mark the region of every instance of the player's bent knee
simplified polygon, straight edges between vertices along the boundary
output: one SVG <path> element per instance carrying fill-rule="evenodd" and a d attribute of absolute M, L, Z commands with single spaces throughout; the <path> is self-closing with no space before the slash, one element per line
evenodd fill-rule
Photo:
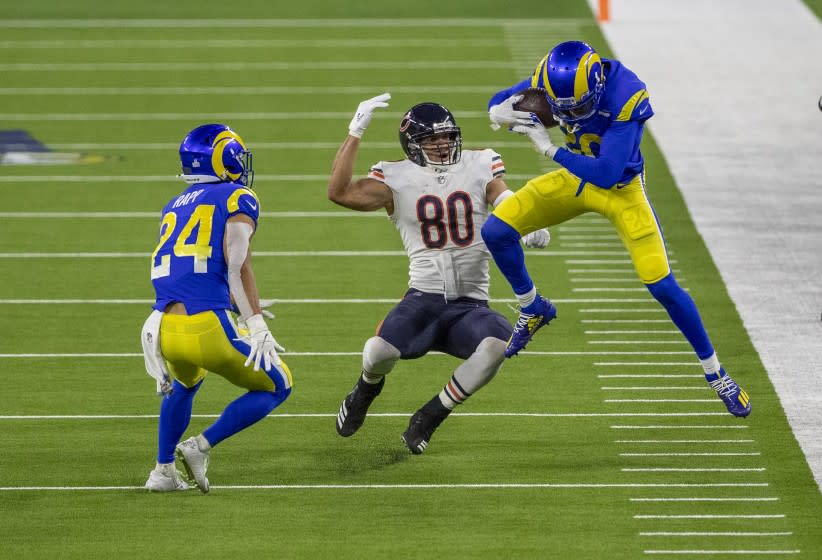
<path fill-rule="evenodd" d="M 401 356 L 400 350 L 379 336 L 374 336 L 366 341 L 363 351 L 363 370 L 371 374 L 378 375 L 385 375 L 392 370 L 396 362 Z"/>
<path fill-rule="evenodd" d="M 647 288 L 655 299 L 665 306 L 676 302 L 684 291 L 678 284 L 672 274 L 669 274 L 657 282 L 645 284 Z"/>
<path fill-rule="evenodd" d="M 487 337 L 480 342 L 472 357 L 477 356 L 479 360 L 489 368 L 496 369 L 505 360 L 504 352 L 507 345 L 506 341 L 493 337 Z"/>
<path fill-rule="evenodd" d="M 481 235 L 487 246 L 492 250 L 514 243 L 518 243 L 521 236 L 517 230 L 498 217 L 491 215 L 483 225 L 481 231 Z"/>

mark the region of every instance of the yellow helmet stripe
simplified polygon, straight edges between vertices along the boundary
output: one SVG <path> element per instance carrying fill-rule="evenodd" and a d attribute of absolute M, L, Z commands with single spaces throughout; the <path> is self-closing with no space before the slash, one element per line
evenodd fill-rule
<path fill-rule="evenodd" d="M 224 148 L 227 141 L 232 139 L 236 141 L 246 150 L 247 149 L 241 137 L 231 130 L 226 130 L 219 133 L 215 138 L 212 144 L 213 149 L 212 156 L 212 167 L 216 175 L 221 178 L 230 178 L 235 181 L 242 174 L 229 172 L 225 167 L 222 161 Z"/>
<path fill-rule="evenodd" d="M 596 52 L 590 51 L 583 56 L 580 61 L 575 75 L 574 94 L 575 99 L 579 100 L 583 95 L 589 91 L 588 77 L 595 64 L 599 63 L 601 66 L 601 60 L 599 56 Z"/>
<path fill-rule="evenodd" d="M 641 102 L 649 97 L 647 90 L 641 89 L 634 94 L 623 106 L 619 114 L 615 120 L 619 122 L 625 122 L 629 120 L 634 110 Z"/>

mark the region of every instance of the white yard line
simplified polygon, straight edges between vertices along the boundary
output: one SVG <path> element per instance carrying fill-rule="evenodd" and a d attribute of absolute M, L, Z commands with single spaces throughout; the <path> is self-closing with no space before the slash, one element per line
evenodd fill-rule
<path fill-rule="evenodd" d="M 390 256 L 407 258 L 407 253 L 403 251 L 254 251 L 255 258 L 264 257 L 384 257 Z M 135 252 L 21 252 L 17 253 L 5 252 L 0 254 L 0 259 L 71 258 L 148 258 L 151 253 Z M 560 257 L 569 255 L 594 254 L 611 254 L 607 252 L 593 251 L 542 251 L 529 253 L 529 256 L 548 257 Z"/>
<path fill-rule="evenodd" d="M 0 28 L 37 29 L 105 29 L 140 28 L 155 29 L 166 28 L 175 30 L 182 29 L 289 28 L 299 29 L 308 28 L 352 28 L 360 32 L 363 25 L 363 19 L 329 18 L 304 19 L 242 18 L 189 19 L 67 19 L 10 19 L 0 20 Z M 452 27 L 498 28 L 502 26 L 510 25 L 520 28 L 542 28 L 561 29 L 567 33 L 569 27 L 590 27 L 595 24 L 588 18 L 517 19 L 513 18 L 449 18 L 368 18 L 368 25 L 375 28 Z"/>
<path fill-rule="evenodd" d="M 424 489 L 571 489 L 613 489 L 636 488 L 701 488 L 746 487 L 751 485 L 746 483 L 717 483 L 695 484 L 667 483 L 457 483 L 453 484 L 429 483 L 407 484 L 281 484 L 259 485 L 211 485 L 211 489 L 231 490 L 347 490 L 366 489 L 370 490 L 405 489 L 415 490 Z M 144 486 L 0 486 L 0 491 L 106 491 L 145 490 Z"/>
<path fill-rule="evenodd" d="M 63 357 L 86 358 L 111 357 L 143 357 L 143 353 L 4 353 L 0 355 L 0 359 L 17 358 L 44 358 Z M 691 352 L 615 352 L 555 351 L 551 352 L 523 351 L 517 355 L 544 356 L 590 356 L 613 355 L 656 355 L 691 354 Z M 346 356 L 361 356 L 362 351 L 342 352 L 297 352 L 291 351 L 282 353 L 286 357 Z M 428 355 L 445 355 L 440 352 L 429 352 Z"/>
<path fill-rule="evenodd" d="M 289 111 L 285 112 L 252 112 L 230 113 L 71 113 L 0 113 L 0 121 L 19 122 L 65 122 L 114 121 L 119 122 L 128 121 L 132 122 L 177 121 L 229 120 L 233 121 L 292 120 L 302 121 L 309 120 L 346 120 L 351 118 L 351 112 L 309 111 Z M 488 113 L 480 111 L 462 111 L 454 110 L 454 114 L 458 115 L 460 119 L 488 119 Z M 399 112 L 385 112 L 374 114 L 381 119 L 399 120 L 404 114 Z M 95 69 L 98 65 L 91 64 L 89 70 Z M 8 70 L 0 63 L 0 71 Z M 56 68 L 64 68 L 59 63 Z"/>
<path fill-rule="evenodd" d="M 508 417 L 531 418 L 598 418 L 621 417 L 692 417 L 727 416 L 726 412 L 716 412 L 649 413 L 643 412 L 613 413 L 528 413 L 516 412 L 470 412 L 468 413 L 454 413 L 455 416 L 472 417 Z M 0 420 L 21 420 L 25 421 L 34 420 L 120 420 L 155 419 L 159 417 L 155 414 L 127 415 L 105 414 L 97 415 L 0 415 Z M 284 418 L 332 418 L 337 416 L 337 412 L 331 413 L 293 413 L 273 414 L 267 417 L 271 419 Z M 412 412 L 404 412 L 400 413 L 377 413 L 369 414 L 369 417 L 383 418 L 406 417 L 411 416 Z M 191 418 L 217 418 L 220 414 L 193 414 Z"/>

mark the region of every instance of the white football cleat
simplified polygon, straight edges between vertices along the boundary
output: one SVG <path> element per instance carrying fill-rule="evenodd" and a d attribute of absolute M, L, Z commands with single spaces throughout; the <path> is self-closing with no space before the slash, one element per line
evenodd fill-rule
<path fill-rule="evenodd" d="M 176 445 L 176 456 L 181 461 L 186 472 L 190 478 L 194 481 L 201 492 L 208 493 L 209 489 L 209 482 L 205 475 L 208 467 L 209 455 L 208 451 L 201 451 L 195 437 L 192 437 Z"/>
<path fill-rule="evenodd" d="M 145 484 L 146 489 L 153 492 L 163 492 L 182 491 L 189 490 L 190 486 L 186 482 L 180 478 L 179 473 L 174 469 L 172 464 L 171 474 L 157 468 L 152 470 L 148 479 Z"/>

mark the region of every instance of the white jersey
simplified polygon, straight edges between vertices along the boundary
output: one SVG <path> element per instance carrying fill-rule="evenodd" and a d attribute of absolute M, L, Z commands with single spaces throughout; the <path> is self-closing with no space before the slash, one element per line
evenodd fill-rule
<path fill-rule="evenodd" d="M 379 162 L 371 168 L 368 177 L 384 182 L 392 191 L 394 211 L 390 218 L 400 232 L 405 249 L 410 259 L 409 287 L 431 293 L 443 293 L 447 299 L 467 297 L 483 300 L 489 300 L 489 253 L 482 239 L 480 231 L 489 214 L 486 193 L 488 183 L 506 172 L 500 155 L 490 149 L 480 150 L 464 150 L 459 162 L 445 171 L 439 172 L 429 167 L 422 167 L 409 160 Z"/>

